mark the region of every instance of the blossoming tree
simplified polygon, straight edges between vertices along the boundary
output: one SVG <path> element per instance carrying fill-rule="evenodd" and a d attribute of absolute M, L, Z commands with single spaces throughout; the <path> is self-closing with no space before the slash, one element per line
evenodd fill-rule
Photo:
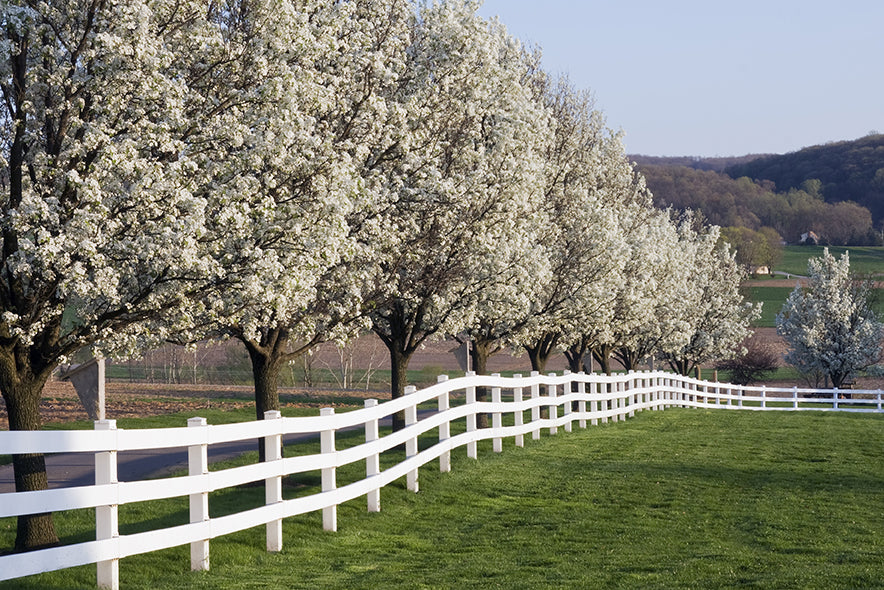
<path fill-rule="evenodd" d="M 834 387 L 838 388 L 859 371 L 881 360 L 884 326 L 870 306 L 870 282 L 858 280 L 851 275 L 848 252 L 837 259 L 825 249 L 822 256 L 808 260 L 809 281 L 805 288 L 797 284 L 776 319 L 778 333 L 784 338 L 790 347 L 785 360 L 806 374 L 818 373 L 828 377 Z"/>
<path fill-rule="evenodd" d="M 622 206 L 633 197 L 637 179 L 625 155 L 620 136 L 606 130 L 602 113 L 593 108 L 591 97 L 586 92 L 578 92 L 565 80 L 547 81 L 543 98 L 555 121 L 555 135 L 542 156 L 544 165 L 544 201 L 549 222 L 539 245 L 547 254 L 551 270 L 550 279 L 537 295 L 530 320 L 526 322 L 515 340 L 527 350 L 533 370 L 542 371 L 550 355 L 559 344 L 564 345 L 572 367 L 579 365 L 585 353 L 582 336 L 596 327 L 608 324 L 609 294 L 619 275 L 624 242 L 618 219 Z"/>
<path fill-rule="evenodd" d="M 493 271 L 505 268 L 517 235 L 521 216 L 531 213 L 537 194 L 532 188 L 538 173 L 534 153 L 545 132 L 548 118 L 523 83 L 533 65 L 519 44 L 500 26 L 478 17 L 475 2 L 454 1 L 421 7 L 408 54 L 407 74 L 396 97 L 406 112 L 407 127 L 394 151 L 374 168 L 383 174 L 386 190 L 381 195 L 383 225 L 387 231 L 378 264 L 382 276 L 389 277 L 387 297 L 370 312 L 373 329 L 390 351 L 393 397 L 403 395 L 408 361 L 421 344 L 433 335 L 459 333 L 467 324 L 490 281 L 504 280 Z"/>
<path fill-rule="evenodd" d="M 0 123 L 4 128 L 0 159 L 4 168 L 2 210 L 2 265 L 0 269 L 0 388 L 13 430 L 40 428 L 39 400 L 44 383 L 58 364 L 81 348 L 100 342 L 105 350 L 133 349 L 140 338 L 163 339 L 189 328 L 215 291 L 242 277 L 225 269 L 223 256 L 247 207 L 240 201 L 236 176 L 226 168 L 232 154 L 241 152 L 261 106 L 260 74 L 265 65 L 256 49 L 274 43 L 240 18 L 244 5 L 183 0 L 174 3 L 146 0 L 119 2 L 61 0 L 50 2 L 3 2 L 0 7 L 4 35 L 0 43 Z M 57 542 L 50 514 L 19 517 L 16 549 L 44 546 Z M 17 491 L 38 490 L 47 486 L 43 455 L 27 454 L 13 456 Z"/>
<path fill-rule="evenodd" d="M 239 288 L 220 292 L 205 323 L 209 333 L 228 335 L 244 343 L 253 368 L 257 419 L 263 419 L 265 411 L 279 409 L 278 384 L 281 369 L 320 342 L 347 336 L 359 322 L 363 301 L 373 301 L 378 282 L 371 273 L 371 256 L 382 234 L 371 222 L 376 197 L 371 187 L 372 163 L 395 142 L 402 123 L 400 106 L 390 99 L 404 72 L 405 49 L 413 21 L 413 9 L 406 0 L 357 0 L 335 3 L 316 0 L 281 3 L 269 12 L 250 15 L 254 26 L 276 42 L 263 50 L 265 66 L 261 80 L 264 117 L 254 123 L 243 140 L 249 149 L 223 163 L 235 178 L 244 215 L 226 248 L 218 252 L 224 267 L 251 271 L 238 282 Z"/>
<path fill-rule="evenodd" d="M 745 276 L 745 270 L 736 262 L 734 254 L 727 244 L 719 242 L 719 228 L 715 226 L 703 226 L 696 217 L 688 213 L 679 222 L 679 249 L 685 256 L 688 271 L 687 276 L 689 291 L 678 303 L 680 310 L 675 314 L 688 324 L 682 343 L 672 343 L 663 350 L 671 367 L 680 374 L 687 375 L 701 363 L 712 360 L 730 358 L 739 352 L 738 347 L 751 333 L 750 324 L 761 314 L 761 305 L 746 302 L 740 290 L 740 285 Z"/>

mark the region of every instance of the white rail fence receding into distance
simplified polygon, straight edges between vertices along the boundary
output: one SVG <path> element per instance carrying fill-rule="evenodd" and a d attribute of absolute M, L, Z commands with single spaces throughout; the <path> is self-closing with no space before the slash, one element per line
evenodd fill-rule
<path fill-rule="evenodd" d="M 639 411 L 683 407 L 772 411 L 795 410 L 882 412 L 882 392 L 747 387 L 701 381 L 662 372 L 629 373 L 616 375 L 572 374 L 522 377 L 474 376 L 452 379 L 440 375 L 438 383 L 422 390 L 409 387 L 405 396 L 382 404 L 367 399 L 364 408 L 335 415 L 334 408 L 323 409 L 318 417 L 281 418 L 278 412 L 269 412 L 264 421 L 208 426 L 204 418 L 193 418 L 182 428 L 129 430 L 117 429 L 114 420 L 96 421 L 94 431 L 0 431 L 0 448 L 5 454 L 79 452 L 95 455 L 95 485 L 0 494 L 0 518 L 95 507 L 96 540 L 0 557 L 0 581 L 91 563 L 97 564 L 97 584 L 103 588 L 118 588 L 120 558 L 187 544 L 191 545 L 191 569 L 208 570 L 210 539 L 265 524 L 267 551 L 281 551 L 283 518 L 321 510 L 324 529 L 337 530 L 337 505 L 365 495 L 369 511 L 380 511 L 380 488 L 404 476 L 408 490 L 417 492 L 419 468 L 437 459 L 442 472 L 450 471 L 452 450 L 465 446 L 468 458 L 477 458 L 477 441 L 491 439 L 494 452 L 501 452 L 504 438 L 513 438 L 516 446 L 523 446 L 526 434 L 537 440 L 545 428 L 551 434 L 601 422 L 624 420 Z M 167 448 L 188 447 L 188 476 L 125 482 L 117 481 L 117 452 Z M 189 496 L 190 524 L 120 536 L 117 507 L 129 503 Z M 210 472 L 206 453 L 210 445 L 253 439 L 265 440 L 266 462 Z M 209 517 L 209 492 L 259 481 L 265 481 L 265 505 L 216 518 Z M 282 498 L 282 477 L 309 471 L 321 471 L 321 492 L 291 499 Z M 282 457 L 281 442 L 283 435 L 313 433 L 320 438 L 320 454 Z M 337 487 L 336 468 L 365 461 L 365 478 Z M 335 432 L 364 427 L 364 442 L 338 451 L 335 445 Z M 379 437 L 379 420 L 404 411 L 406 429 Z M 381 471 L 379 454 L 404 445 L 405 459 Z M 418 437 L 436 429 L 439 441 L 419 451 Z M 491 401 L 477 402 L 476 391 L 482 387 L 490 389 Z M 491 415 L 490 428 L 477 428 L 477 415 Z M 432 411 L 418 421 L 418 405 L 429 405 Z M 452 425 L 457 420 L 460 433 L 452 435 Z"/>

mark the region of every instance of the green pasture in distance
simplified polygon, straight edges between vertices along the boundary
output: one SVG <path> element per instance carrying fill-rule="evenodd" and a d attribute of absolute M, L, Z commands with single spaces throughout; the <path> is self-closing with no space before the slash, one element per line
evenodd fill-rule
<path fill-rule="evenodd" d="M 762 312 L 761 317 L 753 323 L 755 327 L 775 327 L 775 320 L 776 316 L 781 310 L 786 300 L 793 289 L 789 287 L 752 286 L 748 288 L 748 296 L 751 302 L 762 302 Z"/>
<path fill-rule="evenodd" d="M 851 271 L 861 275 L 884 275 L 884 247 L 854 246 L 829 246 L 829 252 L 838 259 L 845 251 L 849 252 Z M 822 256 L 824 246 L 784 246 L 781 261 L 775 266 L 774 271 L 800 275 L 807 275 L 807 259 Z"/>
<path fill-rule="evenodd" d="M 763 303 L 761 317 L 752 325 L 755 327 L 776 327 L 775 320 L 776 316 L 781 310 L 793 287 L 751 286 L 747 288 L 749 300 L 753 302 L 759 302 Z M 884 289 L 876 289 L 876 296 L 873 302 L 873 307 L 877 312 L 880 318 L 884 318 Z"/>

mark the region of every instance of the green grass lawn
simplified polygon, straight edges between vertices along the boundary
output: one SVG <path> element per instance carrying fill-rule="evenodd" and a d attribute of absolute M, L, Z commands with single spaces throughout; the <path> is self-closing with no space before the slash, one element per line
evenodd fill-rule
<path fill-rule="evenodd" d="M 849 252 L 851 271 L 863 275 L 884 275 L 884 247 L 853 246 L 849 247 L 832 246 L 828 249 L 833 256 L 840 257 L 845 251 Z M 807 275 L 807 259 L 822 256 L 824 246 L 786 246 L 783 250 L 782 260 L 776 265 L 774 270 L 799 275 Z"/>
<path fill-rule="evenodd" d="M 748 288 L 748 297 L 751 302 L 762 302 L 762 315 L 752 324 L 756 327 L 776 327 L 775 320 L 776 316 L 781 310 L 786 300 L 793 289 L 789 287 L 752 286 Z"/>
<path fill-rule="evenodd" d="M 749 301 L 763 303 L 761 317 L 754 322 L 753 327 L 776 327 L 775 318 L 782 308 L 794 287 L 777 287 L 753 285 L 746 288 Z M 875 298 L 871 304 L 880 317 L 884 317 L 884 289 L 876 289 Z"/>
<path fill-rule="evenodd" d="M 479 461 L 467 460 L 464 449 L 456 450 L 451 474 L 439 474 L 435 463 L 421 469 L 421 493 L 411 494 L 400 481 L 382 490 L 382 513 L 367 514 L 363 498 L 339 507 L 339 533 L 322 532 L 319 513 L 290 518 L 284 525 L 285 545 L 281 554 L 266 554 L 261 527 L 212 541 L 212 571 L 189 573 L 188 548 L 183 547 L 121 560 L 122 588 L 684 588 L 884 588 L 884 430 L 881 416 L 822 413 L 767 413 L 670 409 L 664 412 L 643 412 L 633 419 L 532 441 L 519 450 L 508 439 L 503 455 L 492 454 L 489 443 L 480 445 Z M 158 527 L 186 519 L 186 499 L 120 509 L 123 532 L 147 525 L 127 524 L 137 516 Z M 0 584 L 0 588 L 94 588 L 94 565 Z M 261 503 L 264 490 L 253 487 L 220 492 L 211 496 L 213 515 Z M 67 535 L 90 536 L 71 521 L 90 516 L 91 510 L 82 515 L 58 515 L 59 527 Z M 317 478 L 308 473 L 287 484 L 286 496 L 308 492 Z M 338 470 L 341 482 L 358 476 L 361 466 Z M 8 541 L 15 524 L 0 520 L 0 536 Z M 340 441 L 342 446 L 359 442 L 357 437 Z"/>

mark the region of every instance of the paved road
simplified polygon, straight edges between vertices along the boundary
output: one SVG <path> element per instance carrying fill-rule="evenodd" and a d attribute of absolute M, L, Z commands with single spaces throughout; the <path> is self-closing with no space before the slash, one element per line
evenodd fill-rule
<path fill-rule="evenodd" d="M 123 451 L 118 454 L 118 480 L 123 481 L 132 481 L 161 476 L 173 472 L 187 469 L 187 447 L 182 447 L 139 451 Z M 95 481 L 94 469 L 95 455 L 91 453 L 61 453 L 46 456 L 46 462 L 50 488 L 56 488 L 93 485 Z M 209 464 L 235 457 L 243 453 L 257 449 L 257 439 L 208 446 Z M 15 491 L 12 464 L 0 467 L 0 493 Z M 318 437 L 308 434 L 286 437 L 286 443 Z"/>
<path fill-rule="evenodd" d="M 187 469 L 187 446 L 174 448 L 139 451 L 123 451 L 118 454 L 118 481 L 135 481 L 160 476 Z M 46 462 L 50 488 L 56 488 L 93 485 L 95 481 L 93 453 L 60 453 L 46 456 Z M 243 453 L 257 449 L 258 439 L 254 439 L 208 446 L 208 454 L 210 464 L 236 457 Z M 0 493 L 15 492 L 12 464 L 0 466 Z M 318 438 L 318 434 L 299 434 L 283 437 L 284 445 Z M 432 414 L 433 410 L 419 410 L 420 417 Z M 390 425 L 391 419 L 381 420 L 380 426 Z M 356 430 L 362 427 L 355 427 L 347 430 Z"/>

